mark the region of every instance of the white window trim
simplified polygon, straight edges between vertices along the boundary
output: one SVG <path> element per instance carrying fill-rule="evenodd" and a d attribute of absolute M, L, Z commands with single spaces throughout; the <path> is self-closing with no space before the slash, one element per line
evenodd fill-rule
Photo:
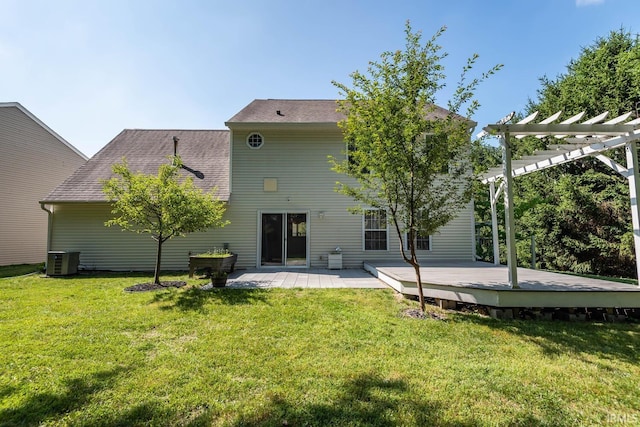
<path fill-rule="evenodd" d="M 368 252 L 378 252 L 389 251 L 389 223 L 385 222 L 386 227 L 384 230 L 386 234 L 386 249 L 366 249 L 366 231 L 383 231 L 383 229 L 366 229 L 366 212 L 371 211 L 384 211 L 386 216 L 388 213 L 382 209 L 370 208 L 372 209 L 365 209 L 362 215 L 362 250 Z"/>
<path fill-rule="evenodd" d="M 246 140 L 246 145 L 251 149 L 256 150 L 262 148 L 262 145 L 263 147 L 265 143 L 265 139 L 264 137 L 261 133 L 257 132 L 251 132 L 247 135 Z M 260 145 L 256 147 L 251 145 L 249 141 L 249 139 L 254 135 L 258 135 L 261 139 L 261 143 Z"/>

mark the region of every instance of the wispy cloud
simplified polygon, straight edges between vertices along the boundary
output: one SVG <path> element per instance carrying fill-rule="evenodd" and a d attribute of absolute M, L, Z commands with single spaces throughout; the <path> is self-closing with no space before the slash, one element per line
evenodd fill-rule
<path fill-rule="evenodd" d="M 600 4 L 604 3 L 605 0 L 576 0 L 576 6 L 579 7 L 594 5 Z"/>

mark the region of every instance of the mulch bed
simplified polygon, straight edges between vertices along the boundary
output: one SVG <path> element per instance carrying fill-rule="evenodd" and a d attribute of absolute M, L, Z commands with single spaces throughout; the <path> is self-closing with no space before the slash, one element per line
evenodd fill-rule
<path fill-rule="evenodd" d="M 178 288 L 185 286 L 187 283 L 183 281 L 162 281 L 160 285 L 151 282 L 138 284 L 125 288 L 125 292 L 141 292 L 150 291 L 169 288 L 173 287 Z"/>
<path fill-rule="evenodd" d="M 424 313 L 419 309 L 415 309 L 411 308 L 409 309 L 405 309 L 402 313 L 403 317 L 406 317 L 418 319 L 426 319 L 428 318 L 436 320 L 447 320 L 447 315 L 435 312 L 430 312 Z"/>

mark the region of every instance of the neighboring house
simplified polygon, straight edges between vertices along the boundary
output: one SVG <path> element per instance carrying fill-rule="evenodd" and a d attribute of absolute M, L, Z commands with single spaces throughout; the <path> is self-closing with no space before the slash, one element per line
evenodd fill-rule
<path fill-rule="evenodd" d="M 47 256 L 47 217 L 42 211 L 38 202 L 81 165 L 87 161 L 87 157 L 42 122 L 18 102 L 0 103 L 0 198 L 2 202 L 0 206 L 0 265 L 44 262 Z"/>
<path fill-rule="evenodd" d="M 178 152 L 187 168 L 182 174 L 194 176 L 194 181 L 205 190 L 217 186 L 219 197 L 228 202 L 226 217 L 232 222 L 226 227 L 170 240 L 163 247 L 163 269 L 185 269 L 188 264 L 188 253 L 226 247 L 239 254 L 237 266 L 243 268 L 266 267 L 327 267 L 327 255 L 337 247 L 342 248 L 344 267 L 361 267 L 364 260 L 400 260 L 398 240 L 376 211 L 354 216 L 346 210 L 355 202 L 335 191 L 336 181 L 346 178 L 331 171 L 328 156 L 344 156 L 345 144 L 337 124 L 341 117 L 336 111 L 336 102 L 329 100 L 255 100 L 227 122 L 229 130 L 209 131 L 163 130 L 125 130 L 41 202 L 51 211 L 52 237 L 50 250 L 80 251 L 81 267 L 88 269 L 127 270 L 152 270 L 154 265 L 155 242 L 147 235 L 138 235 L 103 226 L 110 217 L 110 207 L 101 191 L 100 179 L 109 178 L 111 165 L 125 157 L 132 169 L 155 174 L 160 163 L 169 161 L 166 156 L 173 154 L 173 136 L 179 137 Z M 435 235 L 421 240 L 420 259 L 455 260 L 474 260 L 473 209 L 470 203 L 457 218 Z"/>

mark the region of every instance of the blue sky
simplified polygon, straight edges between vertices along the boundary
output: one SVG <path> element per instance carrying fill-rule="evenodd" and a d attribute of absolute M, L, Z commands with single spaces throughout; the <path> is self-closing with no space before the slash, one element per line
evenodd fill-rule
<path fill-rule="evenodd" d="M 500 62 L 505 67 L 477 92 L 482 106 L 474 118 L 480 127 L 496 121 L 512 110 L 521 111 L 529 98 L 535 98 L 539 77 L 559 75 L 582 48 L 620 27 L 635 34 L 640 32 L 640 0 L 625 0 L 373 0 L 237 0 L 233 1 L 91 0 L 0 0 L 0 102 L 19 102 L 85 154 L 92 156 L 124 128 L 225 129 L 224 122 L 255 98 L 332 99 L 339 95 L 331 80 L 350 84 L 349 73 L 366 69 L 369 60 L 377 60 L 381 52 L 404 47 L 404 25 L 407 20 L 428 39 L 444 24 L 448 29 L 439 41 L 449 55 L 445 63 L 449 87 L 454 86 L 466 59 L 474 53 L 481 55 L 476 70 L 481 72 Z M 441 94 L 442 104 L 446 106 L 447 90 Z"/>

